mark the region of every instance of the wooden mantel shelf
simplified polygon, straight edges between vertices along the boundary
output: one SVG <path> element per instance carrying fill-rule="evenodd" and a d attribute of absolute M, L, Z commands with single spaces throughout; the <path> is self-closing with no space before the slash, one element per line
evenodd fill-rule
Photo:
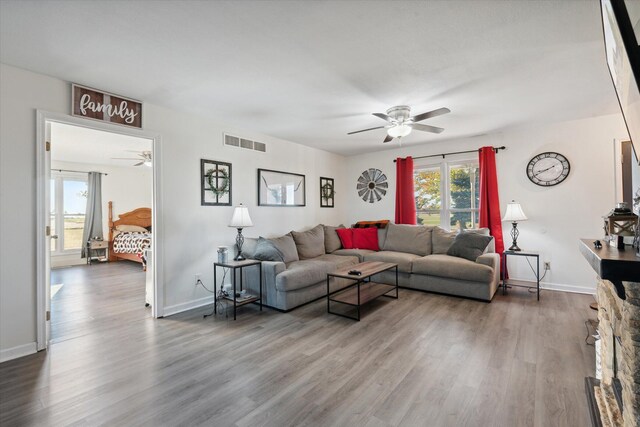
<path fill-rule="evenodd" d="M 593 244 L 596 239 L 580 239 L 580 251 L 601 279 L 608 280 L 614 284 L 620 297 L 624 299 L 624 289 L 622 281 L 640 283 L 640 257 L 635 256 L 635 250 L 630 247 L 624 250 L 620 250 L 611 246 L 603 244 L 601 248 L 595 248 Z"/>

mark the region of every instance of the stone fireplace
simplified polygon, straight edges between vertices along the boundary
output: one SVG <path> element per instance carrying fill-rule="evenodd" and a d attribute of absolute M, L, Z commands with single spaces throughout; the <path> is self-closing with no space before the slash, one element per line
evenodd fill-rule
<path fill-rule="evenodd" d="M 597 285 L 598 313 L 600 342 L 598 347 L 600 352 L 597 356 L 601 378 L 600 383 L 593 387 L 602 426 L 613 426 L 636 427 L 640 426 L 640 283 L 622 282 L 616 287 L 611 281 L 599 279 Z M 622 298 L 619 287 L 624 286 Z"/>

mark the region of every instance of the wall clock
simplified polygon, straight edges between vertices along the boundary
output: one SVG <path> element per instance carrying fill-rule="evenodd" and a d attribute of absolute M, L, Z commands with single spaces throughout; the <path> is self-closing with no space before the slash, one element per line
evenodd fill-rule
<path fill-rule="evenodd" d="M 527 169 L 527 176 L 534 184 L 545 187 L 553 186 L 558 184 L 565 180 L 568 176 L 570 171 L 570 164 L 566 157 L 561 154 L 554 152 L 546 152 L 537 155 L 532 158 L 528 164 Z"/>
<path fill-rule="evenodd" d="M 357 181 L 357 186 L 356 186 L 358 194 L 365 202 L 373 203 L 381 200 L 386 193 L 388 188 L 387 176 L 378 169 L 370 168 L 370 169 L 363 171 Z"/>

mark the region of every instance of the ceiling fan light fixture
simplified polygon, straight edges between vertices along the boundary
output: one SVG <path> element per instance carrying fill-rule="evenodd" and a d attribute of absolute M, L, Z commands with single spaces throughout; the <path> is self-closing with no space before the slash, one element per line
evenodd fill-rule
<path fill-rule="evenodd" d="M 394 138 L 404 137 L 410 134 L 412 130 L 411 126 L 409 126 L 405 124 L 398 124 L 398 125 L 391 127 L 387 130 L 388 135 Z"/>
<path fill-rule="evenodd" d="M 148 160 L 145 160 L 143 164 L 148 167 L 152 167 L 152 162 L 149 158 Z"/>

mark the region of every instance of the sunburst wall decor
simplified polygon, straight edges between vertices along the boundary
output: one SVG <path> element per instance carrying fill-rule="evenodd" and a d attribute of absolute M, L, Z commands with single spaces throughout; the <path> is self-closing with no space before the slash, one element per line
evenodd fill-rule
<path fill-rule="evenodd" d="M 366 202 L 372 203 L 380 201 L 386 194 L 388 187 L 387 179 L 386 175 L 376 168 L 370 168 L 370 169 L 363 171 L 358 180 L 356 188 L 359 196 Z"/>

